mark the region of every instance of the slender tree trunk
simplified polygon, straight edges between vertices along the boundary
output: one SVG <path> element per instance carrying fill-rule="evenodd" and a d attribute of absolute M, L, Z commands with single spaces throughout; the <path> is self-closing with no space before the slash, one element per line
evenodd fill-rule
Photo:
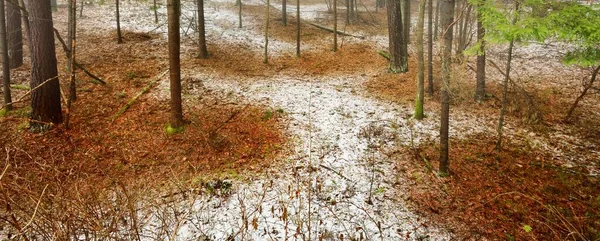
<path fill-rule="evenodd" d="M 389 71 L 393 73 L 403 73 L 408 71 L 407 58 L 407 53 L 404 47 L 405 42 L 404 37 L 403 27 L 401 15 L 401 7 L 400 0 L 388 0 L 387 6 L 389 42 L 390 64 Z"/>
<path fill-rule="evenodd" d="M 296 0 L 296 14 L 297 19 L 296 26 L 296 44 L 297 42 L 296 51 L 296 57 L 300 57 L 300 45 L 301 43 L 300 38 L 301 34 L 300 25 L 301 20 L 300 11 L 300 0 Z"/>
<path fill-rule="evenodd" d="M 81 1 L 79 12 L 80 17 L 83 17 L 83 13 L 84 3 L 86 1 Z"/>
<path fill-rule="evenodd" d="M 468 4 L 465 16 L 463 16 L 462 24 L 460 28 L 458 43 L 457 50 L 457 56 L 462 60 L 464 56 L 462 52 L 466 49 L 467 39 L 467 33 L 469 28 L 468 26 L 470 22 L 470 16 L 472 9 L 472 5 L 469 3 L 465 3 Z"/>
<path fill-rule="evenodd" d="M 169 56 L 170 85 L 171 103 L 171 117 L 170 126 L 173 128 L 179 128 L 183 126 L 183 113 L 182 108 L 181 87 L 180 64 L 180 0 L 167 0 L 168 22 L 168 34 Z"/>
<path fill-rule="evenodd" d="M 118 44 L 123 43 L 121 32 L 120 23 L 120 13 L 119 4 L 120 0 L 116 0 L 116 15 L 117 33 L 117 42 L 120 43 Z"/>
<path fill-rule="evenodd" d="M 282 24 L 285 26 L 287 26 L 287 0 L 282 0 Z"/>
<path fill-rule="evenodd" d="M 444 176 L 449 175 L 449 159 L 448 155 L 449 147 L 449 111 L 450 107 L 449 90 L 449 86 L 451 71 L 451 59 L 452 51 L 453 29 L 455 0 L 439 0 L 440 6 L 440 24 L 442 27 L 442 34 L 443 42 L 441 47 L 442 49 L 442 77 L 441 100 L 441 114 L 440 137 L 440 148 L 439 175 Z"/>
<path fill-rule="evenodd" d="M 67 62 L 67 68 L 70 74 L 69 91 L 69 96 L 67 102 L 67 114 L 65 120 L 65 126 L 67 129 L 69 128 L 70 118 L 72 108 L 72 102 L 76 101 L 77 97 L 76 90 L 76 78 L 75 69 L 76 43 L 76 17 L 77 13 L 76 8 L 77 4 L 76 0 L 68 0 L 68 15 L 69 19 L 68 34 L 68 44 L 69 50 Z"/>
<path fill-rule="evenodd" d="M 424 20 L 425 14 L 426 0 L 421 0 L 419 6 L 419 13 L 417 27 L 417 50 L 418 64 L 417 87 L 417 94 L 415 107 L 415 111 L 414 115 L 415 119 L 419 120 L 423 119 L 424 115 L 423 111 L 424 93 L 424 74 L 425 69 L 424 60 L 424 50 L 423 46 L 424 38 Z"/>
<path fill-rule="evenodd" d="M 436 3 L 435 13 L 434 28 L 434 33 L 433 31 L 434 37 L 434 41 L 437 41 L 438 37 L 439 29 L 439 23 L 440 5 L 440 1 L 442 0 L 437 0 Z"/>
<path fill-rule="evenodd" d="M 264 54 L 264 59 L 263 61 L 265 64 L 268 63 L 268 31 L 269 27 L 270 9 L 270 0 L 267 0 L 266 7 L 265 30 L 264 28 L 265 39 Z"/>
<path fill-rule="evenodd" d="M 485 85 L 486 72 L 485 67 L 486 63 L 485 37 L 485 30 L 481 21 L 481 15 L 482 14 L 478 13 L 477 28 L 477 35 L 479 46 L 477 57 L 476 83 L 475 97 L 474 97 L 476 101 L 485 101 L 485 94 L 486 90 Z"/>
<path fill-rule="evenodd" d="M 402 8 L 403 26 L 404 44 L 406 45 L 405 49 L 407 46 L 410 41 L 410 37 L 411 17 L 411 0 L 402 0 Z"/>
<path fill-rule="evenodd" d="M 2 64 L 3 79 L 4 101 L 6 110 L 11 110 L 13 105 L 9 104 L 13 101 L 12 100 L 10 89 L 10 67 L 8 51 L 7 34 L 6 28 L 5 13 L 5 2 L 2 0 L 0 0 L 0 50 L 2 54 L 1 58 Z"/>
<path fill-rule="evenodd" d="M 208 52 L 206 43 L 205 30 L 205 26 L 204 7 L 204 3 L 203 5 L 204 0 L 197 0 L 196 3 L 197 3 L 198 23 L 199 45 L 199 53 L 198 57 L 204 59 L 208 58 L 209 53 Z"/>
<path fill-rule="evenodd" d="M 337 36 L 338 38 L 337 29 L 337 0 L 333 0 L 333 5 L 334 29 L 334 35 L 333 48 L 333 52 L 336 52 L 337 50 Z"/>
<path fill-rule="evenodd" d="M 158 14 L 157 10 L 158 10 L 157 0 L 153 0 L 153 8 L 155 20 L 156 25 L 157 24 L 159 20 L 158 19 Z"/>
<path fill-rule="evenodd" d="M 574 111 L 587 92 L 593 85 L 595 81 L 600 70 L 600 66 L 597 66 L 594 70 L 591 77 L 590 81 L 586 86 L 585 84 L 584 89 L 582 92 L 576 99 L 572 106 L 569 108 L 568 112 L 563 121 L 567 123 L 570 119 Z"/>
<path fill-rule="evenodd" d="M 238 21 L 239 23 L 238 28 L 242 28 L 243 27 L 242 24 L 242 4 L 241 0 L 240 0 L 238 4 Z"/>
<path fill-rule="evenodd" d="M 76 91 L 76 87 L 74 67 L 75 56 L 76 36 L 76 0 L 69 0 L 69 10 L 68 17 L 69 15 L 68 37 L 68 45 L 70 53 L 67 60 L 67 70 L 71 73 L 70 85 L 69 90 L 70 88 L 70 95 L 69 100 L 74 102 L 77 98 Z"/>
<path fill-rule="evenodd" d="M 28 46 L 32 45 L 30 43 L 30 27 L 28 14 L 26 11 L 27 8 L 25 3 L 23 0 L 19 0 L 19 6 L 21 10 L 21 15 L 23 28 L 24 30 L 28 45 Z"/>
<path fill-rule="evenodd" d="M 15 5 L 18 3 L 11 2 L 7 2 L 6 10 L 7 32 L 8 50 L 10 69 L 20 67 L 23 63 L 23 42 L 21 24 L 21 13 L 18 5 Z"/>
<path fill-rule="evenodd" d="M 433 96 L 434 89 L 433 82 L 433 34 L 432 36 L 433 28 L 433 1 L 435 0 L 429 0 L 428 3 L 428 34 L 427 32 L 428 38 L 428 60 L 427 64 L 428 74 L 428 89 L 427 91 L 430 96 Z"/>
<path fill-rule="evenodd" d="M 514 47 L 514 38 L 511 38 L 509 44 L 507 61 L 505 73 L 506 73 L 505 77 L 503 81 L 502 102 L 501 110 L 497 130 L 498 136 L 496 146 L 496 151 L 500 151 L 502 147 L 503 129 L 505 115 L 507 102 L 507 98 L 508 84 L 510 77 L 511 66 L 513 49 Z M 516 14 L 512 21 L 512 25 L 514 26 L 518 20 L 519 3 L 518 0 L 515 4 L 515 8 Z"/>
<path fill-rule="evenodd" d="M 345 1 L 346 9 L 346 15 L 345 22 L 346 26 L 349 25 L 350 25 L 350 1 L 352 0 L 347 0 Z"/>
<path fill-rule="evenodd" d="M 57 124 L 62 122 L 61 101 L 61 97 L 58 76 L 53 27 L 51 7 L 50 0 L 39 0 L 34 4 L 30 4 L 28 10 L 31 29 L 30 30 L 31 76 L 31 87 L 32 91 L 31 104 L 32 109 L 30 126 L 36 131 L 40 131 L 48 128 L 47 123 L 52 123 Z"/>

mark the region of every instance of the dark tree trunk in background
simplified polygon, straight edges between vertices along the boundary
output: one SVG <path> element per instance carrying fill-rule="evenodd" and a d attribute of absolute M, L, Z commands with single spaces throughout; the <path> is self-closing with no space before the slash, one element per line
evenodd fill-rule
<path fill-rule="evenodd" d="M 428 30 L 427 34 L 428 38 L 428 58 L 427 62 L 428 76 L 428 87 L 427 91 L 430 96 L 433 96 L 434 89 L 433 84 L 433 32 L 433 1 L 435 0 L 429 0 L 428 3 Z"/>
<path fill-rule="evenodd" d="M 408 71 L 407 60 L 407 54 L 406 50 L 403 46 L 405 43 L 403 33 L 403 28 L 401 14 L 401 7 L 400 0 L 389 0 L 387 4 L 388 25 L 389 41 L 390 66 L 389 68 L 390 72 L 395 73 L 403 73 Z"/>
<path fill-rule="evenodd" d="M 77 0 L 69 0 L 68 7 L 68 33 L 67 42 L 69 50 L 67 62 L 67 69 L 70 75 L 69 88 L 69 96 L 67 102 L 67 112 L 65 120 L 65 128 L 69 129 L 69 121 L 70 119 L 72 102 L 76 101 L 77 97 L 76 88 L 75 62 L 76 50 L 76 22 L 77 10 L 76 12 Z"/>
<path fill-rule="evenodd" d="M 441 111 L 440 140 L 439 175 L 444 176 L 449 175 L 449 159 L 448 155 L 449 147 L 449 111 L 450 105 L 449 90 L 449 86 L 451 71 L 451 58 L 452 52 L 453 30 L 455 0 L 439 0 L 440 6 L 440 26 L 442 27 L 441 31 L 443 42 L 441 47 L 442 57 L 442 75 L 441 98 Z"/>
<path fill-rule="evenodd" d="M 337 50 L 337 36 L 338 38 L 337 29 L 337 0 L 333 0 L 333 5 L 334 29 L 333 33 L 334 35 L 333 48 L 333 52 L 336 52 Z"/>
<path fill-rule="evenodd" d="M 287 26 L 287 0 L 282 0 L 282 24 L 285 26 Z"/>
<path fill-rule="evenodd" d="M 486 63 L 485 46 L 485 39 L 484 41 L 485 34 L 485 30 L 481 21 L 481 16 L 478 12 L 477 29 L 477 36 L 479 47 L 477 58 L 476 82 L 475 99 L 477 101 L 481 101 L 485 100 L 485 91 L 486 93 L 485 82 L 486 72 L 485 67 Z"/>
<path fill-rule="evenodd" d="M 15 68 L 20 67 L 23 63 L 23 42 L 21 24 L 21 14 L 19 6 L 11 2 L 6 2 L 7 37 L 9 53 L 8 51 L 9 58 L 10 68 Z"/>
<path fill-rule="evenodd" d="M 37 131 L 45 129 L 48 123 L 52 123 L 57 124 L 62 122 L 61 102 L 61 98 L 57 67 L 51 7 L 50 0 L 35 0 L 36 4 L 29 4 L 28 9 L 31 29 L 30 30 L 31 76 L 31 87 L 32 91 L 31 104 L 32 109 L 30 126 Z M 35 88 L 44 83 L 41 87 Z"/>
<path fill-rule="evenodd" d="M 120 43 L 118 44 L 123 43 L 121 32 L 120 23 L 120 16 L 119 1 L 121 0 L 116 0 L 116 15 L 117 33 L 117 42 Z"/>
<path fill-rule="evenodd" d="M 439 23 L 440 5 L 440 1 L 442 0 L 437 0 L 436 3 L 435 13 L 434 28 L 434 32 L 433 30 L 434 37 L 433 37 L 436 42 L 438 38 L 439 28 Z"/>
<path fill-rule="evenodd" d="M 345 3 L 346 9 L 346 13 L 345 24 L 348 25 L 350 24 L 350 1 L 352 0 L 346 0 Z"/>
<path fill-rule="evenodd" d="M 24 0 L 18 0 L 19 6 L 21 10 L 21 14 L 23 29 L 24 30 L 28 45 L 29 47 L 30 43 L 30 28 L 29 19 L 26 10 L 27 8 L 25 3 Z"/>
<path fill-rule="evenodd" d="M 158 21 L 158 11 L 157 13 L 158 8 L 157 1 L 155 0 L 153 0 L 153 8 L 155 20 L 155 23 L 158 23 L 159 19 Z"/>
<path fill-rule="evenodd" d="M 12 110 L 12 105 L 10 104 L 12 101 L 10 89 L 10 68 L 8 52 L 7 36 L 4 6 L 5 2 L 2 0 L 0 0 L 0 16 L 0 46 L 2 66 L 3 78 L 4 101 L 6 110 Z"/>
<path fill-rule="evenodd" d="M 301 34 L 300 25 L 301 20 L 300 15 L 300 0 L 297 0 L 296 3 L 296 12 L 297 16 L 296 31 L 296 44 L 297 42 L 296 51 L 296 57 L 300 57 L 300 32 Z"/>
<path fill-rule="evenodd" d="M 206 43 L 205 30 L 205 26 L 204 7 L 204 3 L 203 5 L 204 0 L 197 0 L 196 3 L 197 3 L 198 21 L 199 46 L 200 49 L 198 57 L 203 59 L 208 58 L 208 52 Z M 240 5 L 241 7 L 241 2 Z"/>
<path fill-rule="evenodd" d="M 169 67 L 170 79 L 171 110 L 171 117 L 170 126 L 173 128 L 179 128 L 183 126 L 182 100 L 181 95 L 181 86 L 180 63 L 180 0 L 167 0 L 168 22 Z"/>
<path fill-rule="evenodd" d="M 263 63 L 267 64 L 268 62 L 268 42 L 269 42 L 268 38 L 268 34 L 270 15 L 270 0 L 267 0 L 266 5 L 266 13 L 264 35 L 265 39 L 264 52 L 264 56 Z"/>
<path fill-rule="evenodd" d="M 411 17 L 411 0 L 402 0 L 402 15 L 403 21 L 402 19 L 403 27 L 403 32 L 405 43 L 407 46 L 410 41 L 410 37 Z"/>

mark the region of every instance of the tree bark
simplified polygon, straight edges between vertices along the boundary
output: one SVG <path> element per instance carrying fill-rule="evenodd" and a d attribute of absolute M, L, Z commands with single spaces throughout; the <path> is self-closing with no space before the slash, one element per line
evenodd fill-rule
<path fill-rule="evenodd" d="M 170 126 L 173 128 L 179 128 L 183 126 L 183 120 L 181 90 L 180 60 L 180 0 L 168 0 L 167 4 L 168 26 L 169 63 L 170 83 L 171 107 L 171 117 Z"/>
<path fill-rule="evenodd" d="M 296 51 L 296 57 L 300 57 L 300 43 L 301 45 L 300 36 L 301 32 L 300 27 L 301 18 L 300 17 L 300 0 L 297 0 L 296 3 L 296 11 L 297 17 L 296 15 L 297 20 L 296 25 L 296 44 L 297 42 Z"/>
<path fill-rule="evenodd" d="M 51 0 L 52 12 L 56 12 L 57 10 L 57 0 Z"/>
<path fill-rule="evenodd" d="M 269 27 L 270 9 L 270 0 L 267 0 L 266 7 L 265 30 L 264 28 L 264 32 L 265 41 L 264 52 L 264 58 L 263 63 L 267 64 L 268 62 L 268 31 Z"/>
<path fill-rule="evenodd" d="M 117 43 L 123 43 L 121 32 L 120 23 L 120 13 L 119 4 L 120 0 L 116 0 L 116 15 L 117 33 Z"/>
<path fill-rule="evenodd" d="M 442 27 L 442 36 L 443 42 L 441 47 L 442 49 L 442 77 L 441 100 L 441 113 L 440 136 L 439 176 L 445 176 L 449 174 L 449 158 L 448 154 L 449 148 L 449 111 L 450 107 L 449 90 L 449 85 L 451 73 L 451 58 L 452 52 L 453 30 L 455 0 L 439 0 L 440 6 L 440 24 Z"/>
<path fill-rule="evenodd" d="M 400 0 L 389 0 L 387 4 L 388 25 L 389 41 L 390 64 L 389 71 L 393 73 L 403 73 L 408 71 L 407 58 L 407 54 L 406 49 L 402 46 L 405 44 L 403 28 L 401 16 L 401 7 Z"/>
<path fill-rule="evenodd" d="M 333 0 L 333 5 L 334 29 L 333 33 L 334 31 L 333 49 L 332 48 L 333 52 L 336 52 L 337 50 L 337 39 L 338 35 L 337 26 L 337 0 Z"/>
<path fill-rule="evenodd" d="M 350 25 L 350 1 L 352 0 L 347 0 L 345 1 L 346 9 L 346 14 L 345 23 L 346 25 Z"/>
<path fill-rule="evenodd" d="M 424 38 L 424 18 L 425 14 L 426 0 L 421 0 L 419 6 L 419 13 L 417 27 L 417 38 L 416 42 L 417 46 L 418 68 L 417 83 L 417 94 L 416 98 L 415 111 L 414 115 L 415 119 L 419 120 L 423 119 L 424 115 L 423 105 L 424 99 L 424 73 L 425 69 L 424 62 L 424 50 L 423 46 Z"/>
<path fill-rule="evenodd" d="M 242 24 L 242 4 L 241 0 L 240 0 L 238 4 L 238 28 L 242 28 L 243 27 Z"/>
<path fill-rule="evenodd" d="M 503 134 L 503 128 L 506 109 L 507 101 L 508 81 L 509 83 L 510 76 L 512 57 L 513 50 L 514 46 L 514 38 L 511 37 L 508 50 L 508 54 L 506 68 L 506 73 L 505 77 L 503 81 L 502 102 L 501 110 L 497 130 L 497 134 L 498 134 L 496 146 L 496 152 L 501 150 Z M 512 25 L 514 26 L 518 20 L 519 3 L 518 0 L 515 4 L 515 10 L 517 15 L 512 19 Z"/>
<path fill-rule="evenodd" d="M 205 24 L 204 7 L 204 3 L 203 5 L 204 0 L 198 0 L 196 1 L 197 5 L 198 19 L 198 24 L 199 46 L 199 53 L 198 57 L 204 59 L 208 58 L 209 53 L 208 52 L 206 43 Z M 241 7 L 241 2 L 240 5 Z"/>
<path fill-rule="evenodd" d="M 57 67 L 57 63 L 53 33 L 53 26 L 50 0 L 38 0 L 35 4 L 30 4 L 28 10 L 31 29 L 30 32 L 31 80 L 32 97 L 31 102 L 32 112 L 30 125 L 32 129 L 38 131 L 46 129 L 49 122 L 57 124 L 62 122 L 61 102 L 61 98 Z M 37 89 L 36 87 L 49 79 L 50 81 Z"/>
<path fill-rule="evenodd" d="M 407 46 L 410 41 L 410 37 L 411 17 L 411 0 L 402 0 L 402 14 L 403 19 L 402 21 L 403 25 L 404 45 L 407 50 Z"/>
<path fill-rule="evenodd" d="M 475 97 L 473 98 L 477 101 L 485 101 L 485 91 L 486 93 L 485 82 L 486 72 L 485 67 L 486 63 L 485 46 L 485 30 L 481 21 L 481 14 L 478 9 L 477 32 L 477 37 L 479 45 L 477 56 L 476 84 Z"/>
<path fill-rule="evenodd" d="M 12 99 L 10 89 L 10 68 L 8 50 L 7 36 L 5 16 L 5 1 L 1 0 L 0 1 L 0 50 L 2 54 L 1 59 L 2 63 L 3 81 L 4 101 L 6 110 L 12 110 L 12 103 L 11 105 Z"/>
<path fill-rule="evenodd" d="M 428 3 L 428 34 L 427 32 L 428 38 L 428 59 L 427 63 L 428 75 L 428 88 L 427 93 L 428 91 L 429 96 L 433 96 L 434 89 L 433 82 L 433 32 L 433 21 L 432 23 L 433 17 L 433 0 L 429 0 Z"/>
<path fill-rule="evenodd" d="M 158 8 L 157 1 L 155 0 L 153 0 L 153 8 L 155 20 L 156 25 L 157 24 L 159 20 L 158 19 L 158 11 L 157 13 Z"/>
<path fill-rule="evenodd" d="M 437 41 L 438 39 L 439 27 L 439 23 L 440 5 L 440 1 L 442 0 L 437 0 L 436 3 L 435 13 L 434 28 L 433 35 L 434 33 L 434 41 Z"/>
<path fill-rule="evenodd" d="M 28 14 L 26 10 L 27 8 L 25 3 L 24 0 L 18 0 L 19 6 L 21 10 L 21 13 L 22 23 L 25 34 L 27 41 L 29 47 L 30 45 L 30 27 Z"/>
<path fill-rule="evenodd" d="M 70 74 L 69 91 L 69 96 L 67 102 L 67 114 L 65 120 L 65 126 L 68 130 L 69 127 L 72 102 L 76 101 L 77 97 L 76 90 L 76 76 L 75 72 L 76 40 L 76 17 L 77 13 L 76 8 L 77 4 L 76 0 L 68 0 L 68 19 L 68 31 L 69 49 L 67 63 L 67 68 Z"/>
<path fill-rule="evenodd" d="M 282 24 L 285 26 L 287 26 L 287 0 L 282 0 Z"/>
<path fill-rule="evenodd" d="M 7 32 L 8 51 L 10 67 L 10 69 L 20 67 L 23 63 L 23 42 L 21 24 L 21 13 L 19 7 L 16 3 L 11 2 L 7 2 L 6 10 Z"/>

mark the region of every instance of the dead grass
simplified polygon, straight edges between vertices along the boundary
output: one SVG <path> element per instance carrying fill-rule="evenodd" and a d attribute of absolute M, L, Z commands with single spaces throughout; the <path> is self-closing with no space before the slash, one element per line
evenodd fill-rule
<path fill-rule="evenodd" d="M 433 219 L 432 221 L 454 227 L 456 223 L 466 224 L 465 228 L 452 230 L 462 239 L 476 240 L 486 238 L 497 240 L 562 240 L 566 239 L 585 240 L 595 240 L 600 238 L 600 191 L 596 188 L 600 183 L 598 178 L 584 174 L 586 170 L 564 169 L 555 165 L 552 160 L 542 153 L 538 153 L 525 147 L 512 145 L 499 153 L 495 153 L 493 138 L 482 135 L 471 137 L 463 141 L 453 141 L 450 156 L 452 165 L 450 177 L 438 179 L 424 164 L 423 159 L 433 167 L 437 167 L 438 147 L 432 143 L 422 144 L 419 148 L 419 158 L 408 161 L 399 161 L 402 171 L 411 177 L 411 200 L 416 204 L 415 208 Z M 416 169 L 406 168 L 418 162 Z"/>

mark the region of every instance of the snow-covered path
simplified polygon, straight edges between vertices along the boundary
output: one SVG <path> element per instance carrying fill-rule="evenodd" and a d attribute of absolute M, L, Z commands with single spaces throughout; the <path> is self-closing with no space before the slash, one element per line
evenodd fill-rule
<path fill-rule="evenodd" d="M 232 91 L 244 101 L 263 103 L 282 110 L 288 115 L 294 147 L 283 166 L 274 167 L 265 177 L 250 183 L 234 183 L 233 195 L 224 198 L 208 197 L 195 201 L 189 220 L 178 232 L 179 240 L 188 240 L 203 236 L 213 240 L 224 240 L 230 237 L 241 240 L 307 240 L 310 230 L 311 239 L 322 237 L 338 238 L 342 235 L 347 238 L 374 240 L 415 240 L 428 237 L 434 240 L 450 239 L 448 232 L 436 228 L 408 210 L 395 185 L 401 185 L 403 179 L 394 168 L 394 163 L 379 152 L 380 147 L 410 142 L 411 131 L 405 120 L 412 110 L 373 101 L 356 94 L 357 88 L 367 77 L 353 76 L 334 76 L 311 81 L 289 76 L 276 76 L 269 80 L 252 82 L 244 85 L 199 74 L 196 78 L 203 79 L 204 87 L 213 91 L 227 93 Z M 246 221 L 250 225 L 244 228 Z"/>

